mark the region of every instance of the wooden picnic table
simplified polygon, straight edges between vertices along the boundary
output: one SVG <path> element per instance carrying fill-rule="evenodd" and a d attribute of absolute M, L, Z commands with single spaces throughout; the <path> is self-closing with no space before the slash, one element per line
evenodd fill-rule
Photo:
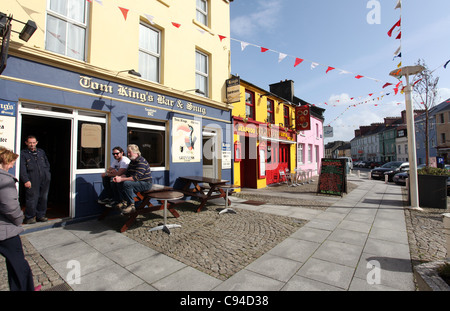
<path fill-rule="evenodd" d="M 224 185 L 230 181 L 226 180 L 207 177 L 201 176 L 185 176 L 180 178 L 185 182 L 181 189 L 175 189 L 181 192 L 187 196 L 198 198 L 201 202 L 199 207 L 197 208 L 197 212 L 201 211 L 207 202 L 208 200 L 223 197 L 225 200 L 227 196 L 225 191 L 220 186 Z M 230 204 L 232 202 L 227 202 Z"/>
<path fill-rule="evenodd" d="M 138 216 L 148 213 L 164 209 L 164 204 L 157 205 L 153 205 L 150 201 L 152 198 L 151 194 L 162 192 L 172 191 L 175 190 L 171 187 L 153 184 L 151 189 L 147 191 L 143 192 L 138 192 L 136 200 L 141 201 L 136 207 L 134 212 L 124 215 L 129 217 L 119 232 L 125 232 L 135 221 Z M 179 216 L 178 212 L 173 207 L 178 204 L 185 202 L 181 200 L 169 200 L 167 206 L 167 210 L 171 212 L 174 217 L 178 218 Z M 97 220 L 102 220 L 108 215 L 112 208 L 107 208 Z"/>

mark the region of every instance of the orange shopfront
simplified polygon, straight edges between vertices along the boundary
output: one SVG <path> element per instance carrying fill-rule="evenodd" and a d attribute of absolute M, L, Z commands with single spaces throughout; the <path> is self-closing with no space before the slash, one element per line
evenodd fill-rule
<path fill-rule="evenodd" d="M 295 143 L 295 131 L 283 129 L 285 128 L 254 121 L 250 121 L 244 122 L 243 118 L 234 117 L 235 170 L 235 183 L 239 184 L 244 188 L 263 188 L 268 185 L 280 182 L 280 176 L 279 171 L 287 169 L 292 170 L 295 159 Z"/>

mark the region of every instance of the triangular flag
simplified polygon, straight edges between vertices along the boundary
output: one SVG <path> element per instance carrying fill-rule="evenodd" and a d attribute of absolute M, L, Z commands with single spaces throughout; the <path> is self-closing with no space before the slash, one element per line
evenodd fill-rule
<path fill-rule="evenodd" d="M 155 17 L 151 15 L 147 14 L 144 13 L 144 15 L 151 24 L 155 24 L 155 22 L 153 20 Z"/>
<path fill-rule="evenodd" d="M 312 62 L 311 65 L 311 70 L 312 70 L 318 66 L 319 64 L 315 62 Z"/>
<path fill-rule="evenodd" d="M 397 95 L 398 91 L 398 90 L 397 86 L 396 88 L 394 88 L 395 95 Z"/>
<path fill-rule="evenodd" d="M 402 57 L 402 53 L 400 52 L 399 54 L 394 56 L 393 60 L 398 57 L 401 58 Z"/>
<path fill-rule="evenodd" d="M 200 28 L 197 28 L 197 29 L 202 35 L 206 33 L 206 31 Z"/>
<path fill-rule="evenodd" d="M 400 62 L 397 66 L 397 68 L 400 68 L 402 66 L 402 62 Z"/>
<path fill-rule="evenodd" d="M 101 5 L 103 5 L 103 4 L 102 0 L 94 0 Z"/>
<path fill-rule="evenodd" d="M 341 69 L 340 74 L 350 74 L 350 72 L 343 70 L 342 71 Z"/>
<path fill-rule="evenodd" d="M 397 4 L 396 5 L 395 9 L 401 8 L 402 7 L 401 0 L 398 0 Z"/>
<path fill-rule="evenodd" d="M 450 60 L 449 60 L 445 63 L 444 68 L 446 69 L 447 66 L 450 62 Z"/>
<path fill-rule="evenodd" d="M 269 50 L 268 49 L 263 47 L 261 47 L 261 52 L 265 52 Z"/>
<path fill-rule="evenodd" d="M 281 53 L 279 53 L 279 57 L 278 61 L 279 63 L 287 57 L 287 54 Z"/>
<path fill-rule="evenodd" d="M 382 88 L 384 88 L 390 85 L 392 85 L 392 83 L 387 83 L 385 84 L 384 84 Z"/>
<path fill-rule="evenodd" d="M 221 41 L 227 37 L 220 35 L 218 35 L 220 39 L 221 42 L 223 42 Z"/>
<path fill-rule="evenodd" d="M 398 55 L 401 51 L 401 46 L 397 47 L 399 48 L 394 52 L 394 55 Z"/>
<path fill-rule="evenodd" d="M 181 24 L 174 22 L 172 22 L 172 25 L 177 28 L 180 28 L 181 26 Z"/>
<path fill-rule="evenodd" d="M 294 66 L 295 67 L 304 61 L 303 59 L 297 58 L 296 58 Z"/>
<path fill-rule="evenodd" d="M 127 15 L 129 11 L 129 9 L 124 8 L 120 7 L 119 8 L 121 11 L 123 15 L 125 20 L 127 19 Z"/>
<path fill-rule="evenodd" d="M 328 66 L 327 70 L 326 71 L 327 74 L 329 71 L 336 69 L 333 67 Z"/>
<path fill-rule="evenodd" d="M 358 75 L 354 77 L 357 79 L 360 79 L 364 77 L 362 75 Z"/>
<path fill-rule="evenodd" d="M 401 17 L 398 22 L 394 24 L 390 30 L 387 33 L 390 38 L 392 35 L 393 30 L 397 27 L 400 27 L 401 25 Z"/>
<path fill-rule="evenodd" d="M 401 31 L 396 38 L 397 39 L 401 39 Z"/>
<path fill-rule="evenodd" d="M 372 94 L 374 93 L 371 93 L 367 95 L 371 96 L 374 95 Z"/>
<path fill-rule="evenodd" d="M 245 51 L 243 50 L 250 44 L 246 42 L 245 42 L 241 42 L 241 51 Z"/>

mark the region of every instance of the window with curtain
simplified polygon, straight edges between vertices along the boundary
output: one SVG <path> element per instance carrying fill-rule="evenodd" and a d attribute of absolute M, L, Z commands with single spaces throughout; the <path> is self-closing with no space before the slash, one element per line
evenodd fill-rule
<path fill-rule="evenodd" d="M 245 93 L 246 112 L 246 118 L 254 120 L 255 118 L 255 95 L 253 92 L 246 90 Z"/>
<path fill-rule="evenodd" d="M 196 89 L 197 89 L 196 93 L 202 95 L 208 98 L 209 71 L 208 64 L 208 55 L 205 54 L 199 51 L 196 51 Z"/>
<path fill-rule="evenodd" d="M 139 71 L 144 79 L 159 83 L 160 81 L 160 49 L 161 35 L 160 31 L 145 24 L 141 23 L 140 25 L 139 34 L 140 37 L 139 42 Z"/>
<path fill-rule="evenodd" d="M 45 48 L 47 50 L 80 60 L 85 61 L 86 56 L 87 16 L 87 10 L 88 2 L 84 0 L 48 0 L 47 13 L 46 36 Z"/>
<path fill-rule="evenodd" d="M 208 1 L 206 0 L 196 0 L 196 20 L 206 26 L 208 26 Z"/>

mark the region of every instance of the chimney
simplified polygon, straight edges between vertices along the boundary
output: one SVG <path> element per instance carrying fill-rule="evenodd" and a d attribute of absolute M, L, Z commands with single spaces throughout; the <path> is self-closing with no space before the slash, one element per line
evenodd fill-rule
<path fill-rule="evenodd" d="M 270 89 L 270 92 L 287 100 L 291 102 L 293 102 L 294 94 L 294 81 L 290 80 L 286 80 L 284 81 L 280 81 L 279 83 L 271 84 L 269 85 Z"/>

